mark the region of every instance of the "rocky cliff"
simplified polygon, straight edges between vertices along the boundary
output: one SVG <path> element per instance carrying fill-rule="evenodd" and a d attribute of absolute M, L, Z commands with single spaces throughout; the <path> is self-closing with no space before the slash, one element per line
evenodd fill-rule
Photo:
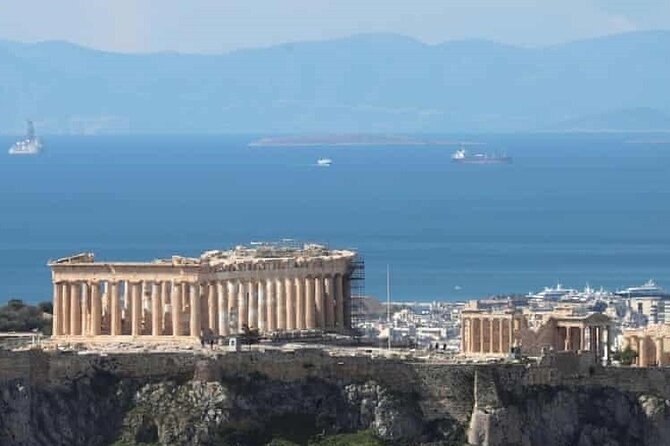
<path fill-rule="evenodd" d="M 567 358 L 531 367 L 520 365 L 450 365 L 352 357 L 332 357 L 316 350 L 292 353 L 240 353 L 216 356 L 201 356 L 193 354 L 152 354 L 84 355 L 34 352 L 0 353 L 0 445 L 122 445 L 145 444 L 178 445 L 264 445 L 282 438 L 283 444 L 303 444 L 325 436 L 346 432 L 368 431 L 388 444 L 496 445 L 663 445 L 670 436 L 670 374 L 663 369 L 646 370 L 602 368 Z"/>

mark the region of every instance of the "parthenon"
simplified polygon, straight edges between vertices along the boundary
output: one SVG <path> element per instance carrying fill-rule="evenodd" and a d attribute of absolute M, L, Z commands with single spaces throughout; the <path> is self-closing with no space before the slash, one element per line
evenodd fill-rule
<path fill-rule="evenodd" d="M 192 340 L 206 334 L 225 336 L 236 334 L 246 329 L 258 329 L 261 334 L 285 331 L 310 330 L 345 332 L 350 328 L 351 302 L 350 277 L 356 255 L 353 251 L 328 249 L 322 245 L 309 244 L 299 247 L 264 245 L 248 247 L 239 246 L 229 251 L 207 251 L 197 258 L 174 257 L 150 262 L 97 262 L 91 253 L 80 254 L 49 262 L 53 281 L 53 335 L 56 340 L 184 340 Z"/>

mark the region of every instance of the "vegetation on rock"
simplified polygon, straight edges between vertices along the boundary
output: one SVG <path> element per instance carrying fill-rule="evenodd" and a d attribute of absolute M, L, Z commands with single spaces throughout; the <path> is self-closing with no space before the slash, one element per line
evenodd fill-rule
<path fill-rule="evenodd" d="M 40 303 L 36 306 L 27 304 L 18 299 L 10 299 L 6 305 L 0 307 L 0 332 L 19 332 L 38 331 L 47 334 L 51 334 L 51 321 L 49 317 L 44 316 L 52 313 L 52 305 L 49 301 Z"/>

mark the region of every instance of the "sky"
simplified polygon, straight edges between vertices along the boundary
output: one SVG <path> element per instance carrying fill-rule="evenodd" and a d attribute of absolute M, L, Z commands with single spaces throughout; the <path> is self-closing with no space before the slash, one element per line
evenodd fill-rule
<path fill-rule="evenodd" d="M 363 33 L 389 32 L 406 35 L 429 44 L 458 39 L 476 38 L 523 46 L 540 46 L 628 31 L 670 29 L 670 0 L 374 0 L 58 0 L 1 0 L 0 5 L 0 39 L 31 42 L 46 40 L 64 40 L 86 46 L 110 51 L 131 52 L 173 51 L 203 53 L 219 53 L 244 48 L 269 46 L 288 42 L 337 38 Z"/>

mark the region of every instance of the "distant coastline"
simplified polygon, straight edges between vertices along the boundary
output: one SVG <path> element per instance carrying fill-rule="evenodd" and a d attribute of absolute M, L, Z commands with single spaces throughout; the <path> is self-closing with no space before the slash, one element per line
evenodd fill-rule
<path fill-rule="evenodd" d="M 264 137 L 253 141 L 248 144 L 249 147 L 305 147 L 328 146 L 369 146 L 373 145 L 394 146 L 434 146 L 438 145 L 453 146 L 462 146 L 483 145 L 483 143 L 468 141 L 446 140 L 424 140 L 401 135 L 377 135 L 355 134 L 338 134 L 336 135 L 300 135 Z"/>

